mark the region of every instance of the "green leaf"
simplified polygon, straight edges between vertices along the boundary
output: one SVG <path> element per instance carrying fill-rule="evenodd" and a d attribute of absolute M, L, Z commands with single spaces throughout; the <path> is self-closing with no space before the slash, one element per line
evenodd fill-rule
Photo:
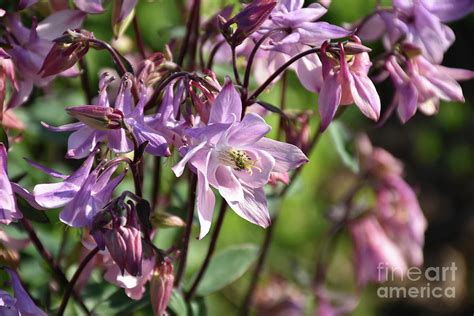
<path fill-rule="evenodd" d="M 94 312 L 101 315 L 131 315 L 135 311 L 145 309 L 150 309 L 151 305 L 150 300 L 148 293 L 144 293 L 143 298 L 137 301 L 129 298 L 125 293 L 123 289 L 119 289 L 112 295 L 101 303 L 94 307 Z"/>
<path fill-rule="evenodd" d="M 357 158 L 351 153 L 349 149 L 349 145 L 351 141 L 350 135 L 347 129 L 343 124 L 338 121 L 333 121 L 329 126 L 328 130 L 331 138 L 335 146 L 336 151 L 344 165 L 357 174 L 359 171 L 359 166 Z"/>
<path fill-rule="evenodd" d="M 3 143 L 5 146 L 5 148 L 8 152 L 9 146 L 8 136 L 3 128 L 4 127 L 0 127 L 0 143 Z"/>
<path fill-rule="evenodd" d="M 215 292 L 234 282 L 243 275 L 257 258 L 258 254 L 258 246 L 251 244 L 245 244 L 227 248 L 219 252 L 212 258 L 208 268 L 203 278 L 196 291 L 197 296 L 206 296 Z M 197 273 L 193 276 L 193 280 L 196 277 Z"/>
<path fill-rule="evenodd" d="M 206 316 L 208 315 L 206 306 L 204 298 L 200 297 L 197 297 L 197 298 L 192 301 L 191 301 L 190 305 L 191 315 L 194 316 Z"/>
<path fill-rule="evenodd" d="M 186 316 L 188 315 L 186 303 L 181 293 L 176 290 L 173 290 L 168 306 L 168 308 L 174 312 L 177 316 Z"/>

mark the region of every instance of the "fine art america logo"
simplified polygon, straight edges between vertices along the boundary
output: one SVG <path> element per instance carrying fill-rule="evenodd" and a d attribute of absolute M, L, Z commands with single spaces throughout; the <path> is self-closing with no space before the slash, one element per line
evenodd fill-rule
<path fill-rule="evenodd" d="M 382 282 L 389 281 L 402 281 L 404 285 L 398 286 L 380 286 L 377 290 L 377 295 L 381 298 L 455 298 L 455 287 L 453 286 L 455 279 L 455 275 L 458 268 L 454 262 L 449 266 L 433 267 L 427 267 L 424 270 L 418 267 L 411 267 L 404 273 L 397 269 L 391 267 L 386 263 L 380 262 L 377 268 L 378 274 L 378 280 Z"/>

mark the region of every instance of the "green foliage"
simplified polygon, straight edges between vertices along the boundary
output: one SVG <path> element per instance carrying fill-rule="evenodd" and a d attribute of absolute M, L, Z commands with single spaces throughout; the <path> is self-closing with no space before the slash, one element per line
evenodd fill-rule
<path fill-rule="evenodd" d="M 258 254 L 258 246 L 249 244 L 243 245 L 233 246 L 219 252 L 214 255 L 204 276 L 196 291 L 197 296 L 206 296 L 218 291 L 237 280 L 239 278 L 245 273 L 256 259 Z M 195 275 L 192 279 L 196 277 Z"/>

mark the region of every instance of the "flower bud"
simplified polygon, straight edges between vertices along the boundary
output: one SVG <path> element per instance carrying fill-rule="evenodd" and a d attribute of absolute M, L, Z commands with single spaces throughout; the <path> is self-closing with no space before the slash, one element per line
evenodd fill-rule
<path fill-rule="evenodd" d="M 229 44 L 234 47 L 240 45 L 246 38 L 259 29 L 259 28 L 266 20 L 278 2 L 271 0 L 255 0 L 235 16 L 228 21 L 220 15 L 219 22 L 222 34 L 223 34 Z M 232 27 L 235 23 L 236 25 L 235 32 Z"/>
<path fill-rule="evenodd" d="M 90 46 L 88 39 L 94 38 L 93 33 L 83 30 L 69 30 L 64 32 L 62 36 L 54 40 L 54 44 L 45 59 L 39 73 L 44 77 L 55 75 L 64 71 L 70 68 L 84 56 L 88 51 Z"/>
<path fill-rule="evenodd" d="M 117 129 L 121 128 L 123 124 L 124 115 L 120 110 L 104 106 L 90 105 L 85 106 L 70 107 L 66 108 L 67 113 L 74 117 L 88 126 L 94 129 L 100 130 Z"/>
<path fill-rule="evenodd" d="M 153 224 L 159 227 L 184 227 L 186 224 L 180 217 L 170 214 L 166 212 L 157 212 L 152 215 L 151 220 Z"/>
<path fill-rule="evenodd" d="M 155 268 L 153 272 L 152 278 L 150 282 L 150 294 L 152 305 L 153 311 L 155 316 L 162 316 L 165 312 L 172 294 L 174 281 L 173 266 L 170 260 L 167 258 L 158 264 Z"/>
<path fill-rule="evenodd" d="M 142 258 L 142 244 L 140 231 L 137 228 L 128 226 L 119 226 L 108 230 L 104 234 L 104 238 L 106 246 L 112 258 L 120 269 L 122 274 L 126 271 L 133 276 L 141 276 Z"/>

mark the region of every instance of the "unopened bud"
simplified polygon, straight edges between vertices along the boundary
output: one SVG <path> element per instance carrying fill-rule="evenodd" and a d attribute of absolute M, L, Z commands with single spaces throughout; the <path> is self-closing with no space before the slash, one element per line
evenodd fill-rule
<path fill-rule="evenodd" d="M 94 38 L 93 33 L 83 30 L 67 30 L 62 36 L 53 40 L 54 44 L 45 59 L 39 73 L 44 77 L 46 77 L 60 73 L 70 68 L 88 52 L 90 46 L 88 40 Z"/>
<path fill-rule="evenodd" d="M 227 22 L 222 16 L 219 16 L 219 23 L 222 33 L 230 45 L 234 47 L 238 46 L 240 44 L 253 33 L 258 30 L 268 17 L 277 3 L 275 0 L 255 0 Z M 236 24 L 235 31 L 231 27 Z"/>
<path fill-rule="evenodd" d="M 159 263 L 155 268 L 153 272 L 152 278 L 150 282 L 150 294 L 152 305 L 153 311 L 155 316 L 162 316 L 165 312 L 172 294 L 174 281 L 173 266 L 171 262 L 167 257 L 165 260 Z"/>
<path fill-rule="evenodd" d="M 367 53 L 372 51 L 371 48 L 368 47 L 360 43 L 352 42 L 346 42 L 344 45 L 344 50 L 346 54 L 350 55 L 354 55 L 362 53 Z"/>
<path fill-rule="evenodd" d="M 122 127 L 123 123 L 124 115 L 120 110 L 109 107 L 104 106 L 90 105 L 85 106 L 71 107 L 66 108 L 67 113 L 85 124 L 90 127 L 94 129 L 101 130 L 118 129 Z"/>
<path fill-rule="evenodd" d="M 186 224 L 180 217 L 170 214 L 166 212 L 157 212 L 152 215 L 151 220 L 153 225 L 160 227 L 184 227 Z"/>

